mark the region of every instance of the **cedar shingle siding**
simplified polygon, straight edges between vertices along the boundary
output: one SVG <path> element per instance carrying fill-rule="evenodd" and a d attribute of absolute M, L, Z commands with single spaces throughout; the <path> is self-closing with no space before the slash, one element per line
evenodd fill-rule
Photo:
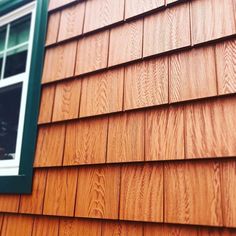
<path fill-rule="evenodd" d="M 42 82 L 42 94 L 38 127 L 38 138 L 34 166 L 33 191 L 31 195 L 0 195 L 0 222 L 1 236 L 67 236 L 110 236 L 114 235 L 127 236 L 179 236 L 236 235 L 236 134 L 235 130 L 236 120 L 236 33 L 235 0 L 188 0 L 184 1 L 170 0 L 51 0 L 49 6 L 49 17 L 45 61 Z"/>

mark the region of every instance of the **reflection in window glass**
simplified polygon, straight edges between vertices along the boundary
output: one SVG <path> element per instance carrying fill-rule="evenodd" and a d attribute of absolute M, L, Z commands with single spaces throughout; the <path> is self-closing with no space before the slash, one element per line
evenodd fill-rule
<path fill-rule="evenodd" d="M 0 52 L 4 50 L 5 46 L 6 34 L 6 25 L 5 27 L 1 27 L 0 30 Z"/>
<path fill-rule="evenodd" d="M 10 25 L 10 33 L 8 43 L 8 48 L 10 48 L 23 43 L 27 42 L 29 38 L 30 25 L 31 19 L 31 15 L 27 15 L 27 16 L 21 18 L 17 20 L 12 22 Z"/>
<path fill-rule="evenodd" d="M 22 84 L 18 84 L 9 87 L 0 89 L 0 160 L 5 160 L 14 159 L 15 157 L 16 145 L 18 125 L 20 106 L 22 88 Z"/>
<path fill-rule="evenodd" d="M 4 78 L 5 78 L 19 74 L 25 72 L 26 68 L 27 54 L 27 46 L 23 46 L 23 47 L 17 49 L 11 50 L 11 51 L 7 53 L 5 69 L 4 74 Z"/>

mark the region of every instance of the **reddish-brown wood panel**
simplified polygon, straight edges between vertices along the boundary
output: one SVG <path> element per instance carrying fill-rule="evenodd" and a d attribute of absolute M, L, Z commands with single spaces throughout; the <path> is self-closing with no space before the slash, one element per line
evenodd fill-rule
<path fill-rule="evenodd" d="M 191 2 L 192 30 L 192 40 L 193 44 L 196 44 L 216 39 L 230 35 L 236 33 L 235 18 L 233 6 L 233 0 L 204 0 L 206 1 L 199 0 L 195 0 Z"/>
<path fill-rule="evenodd" d="M 32 236 L 58 236 L 59 230 L 59 220 L 58 218 L 46 217 L 36 217 L 34 221 L 34 225 L 33 229 Z"/>
<path fill-rule="evenodd" d="M 144 229 L 144 236 L 191 236 L 198 236 L 198 227 L 196 226 L 190 226 L 184 225 L 182 226 L 178 225 L 174 225 L 152 224 L 145 224 Z"/>
<path fill-rule="evenodd" d="M 118 219 L 119 194 L 120 188 L 120 167 L 114 166 L 116 167 L 108 166 L 100 167 L 90 167 L 80 168 L 78 172 L 77 200 L 76 202 L 75 215 L 79 217 L 102 218 L 114 219 Z"/>
<path fill-rule="evenodd" d="M 234 0 L 233 2 L 233 6 L 234 14 L 236 10 L 236 2 Z M 236 19 L 236 15 L 235 15 L 235 19 Z"/>
<path fill-rule="evenodd" d="M 213 228 L 200 228 L 198 232 L 198 236 L 232 236 L 236 235 L 236 231 L 235 229 Z"/>
<path fill-rule="evenodd" d="M 125 110 L 144 107 L 168 103 L 168 57 L 163 58 L 150 60 L 128 66 L 125 69 L 125 78 L 124 82 L 125 86 L 124 95 L 124 108 Z"/>
<path fill-rule="evenodd" d="M 190 46 L 190 24 L 189 7 L 189 3 L 183 3 L 183 4 L 170 8 L 147 17 L 145 17 L 144 22 L 144 47 L 143 52 L 144 56 L 148 56 L 161 53 L 175 49 Z"/>
<path fill-rule="evenodd" d="M 82 34 L 84 18 L 85 4 L 86 3 L 82 1 L 82 2 L 67 8 L 63 9 L 61 13 L 60 28 L 59 27 L 58 41 L 60 41 L 74 37 L 78 35 Z"/>
<path fill-rule="evenodd" d="M 103 31 L 105 32 L 100 32 L 83 38 L 78 40 L 77 54 L 76 65 L 76 72 L 75 70 L 76 75 L 78 75 L 82 74 L 101 69 L 107 67 L 108 53 L 109 35 L 109 31 Z"/>
<path fill-rule="evenodd" d="M 81 100 L 80 113 L 80 117 L 84 117 L 115 112 L 122 110 L 123 96 L 123 88 L 124 72 L 124 68 L 120 68 L 118 69 L 110 70 L 106 72 L 101 73 L 85 77 L 82 80 L 82 89 Z"/>
<path fill-rule="evenodd" d="M 87 0 L 86 3 L 86 10 L 84 28 L 84 32 L 88 32 L 93 30 L 98 29 L 103 27 L 123 20 L 124 16 L 124 0 L 120 0 L 116 1 L 112 0 L 98 0 L 100 1 L 94 0 Z"/>
<path fill-rule="evenodd" d="M 164 6 L 165 2 L 165 0 L 126 0 L 125 7 L 125 17 L 126 19 L 143 13 L 156 9 L 162 6 Z"/>
<path fill-rule="evenodd" d="M 31 236 L 33 227 L 34 217 L 29 217 L 18 215 L 5 215 L 4 218 L 1 233 L 2 236 L 14 236 L 18 235 L 27 236 Z"/>
<path fill-rule="evenodd" d="M 213 101 L 209 101 L 190 104 L 185 107 L 185 115 L 186 137 L 186 158 L 224 157 L 235 156 L 236 154 L 236 147 L 235 143 L 236 137 L 235 129 L 236 117 L 236 113 L 235 98 L 228 98 L 214 99 Z"/>
<path fill-rule="evenodd" d="M 184 124 L 183 107 L 179 106 L 175 107 L 171 106 L 167 108 L 163 108 L 152 110 L 146 112 L 145 127 L 145 160 L 150 161 L 159 160 L 184 159 Z"/>
<path fill-rule="evenodd" d="M 109 121 L 108 137 L 107 154 L 107 162 L 109 163 L 120 162 L 124 162 L 143 161 L 144 159 L 144 112 L 134 112 L 132 113 L 126 113 L 110 116 Z"/>
<path fill-rule="evenodd" d="M 102 236 L 101 228 L 101 224 L 103 224 L 99 221 L 86 220 L 78 219 L 70 219 L 72 220 L 66 219 L 60 221 L 60 223 L 59 236 Z"/>
<path fill-rule="evenodd" d="M 62 79 L 73 76 L 74 74 L 75 61 L 76 53 L 76 47 L 77 43 L 75 41 L 68 43 L 50 48 L 49 47 L 46 51 L 44 65 L 43 75 L 42 79 L 42 83 L 45 83 L 54 81 Z"/>
<path fill-rule="evenodd" d="M 36 169 L 33 178 L 33 182 L 32 193 L 28 195 L 21 195 L 20 205 L 19 210 L 20 213 L 35 214 L 42 214 L 43 208 L 44 196 L 46 184 L 47 170 L 44 170 Z"/>
<path fill-rule="evenodd" d="M 52 121 L 59 121 L 78 118 L 80 101 L 81 85 L 81 80 L 77 79 L 69 81 L 67 81 L 56 84 L 53 112 Z"/>
<path fill-rule="evenodd" d="M 5 195 L 1 194 L 0 197 L 0 212 L 12 212 L 17 213 L 19 208 L 20 196 L 21 195 Z"/>
<path fill-rule="evenodd" d="M 109 60 L 108 65 L 111 66 L 131 61 L 142 57 L 142 49 L 143 27 L 143 20 L 141 19 L 142 20 L 133 21 L 111 29 L 110 37 L 109 54 Z"/>
<path fill-rule="evenodd" d="M 218 92 L 220 95 L 224 94 L 235 93 L 236 91 L 236 40 L 229 40 L 231 41 L 226 41 L 222 43 L 216 45 L 216 62 L 217 68 L 218 88 Z"/>
<path fill-rule="evenodd" d="M 48 172 L 46 188 L 44 203 L 43 214 L 48 215 L 70 216 L 74 216 L 75 200 L 77 180 L 77 175 L 78 173 L 76 168 L 64 168 L 62 169 L 50 169 Z"/>
<path fill-rule="evenodd" d="M 48 10 L 50 11 L 60 7 L 62 7 L 73 2 L 78 1 L 76 0 L 50 0 L 49 3 Z"/>
<path fill-rule="evenodd" d="M 63 124 L 56 124 L 58 125 L 43 126 L 39 127 L 38 134 L 37 144 L 36 149 L 34 165 L 36 167 L 57 166 L 61 166 L 62 164 L 63 153 L 64 149 L 65 133 L 65 125 Z"/>
<path fill-rule="evenodd" d="M 1 233 L 2 226 L 4 215 L 2 214 L 0 214 L 0 231 Z"/>
<path fill-rule="evenodd" d="M 73 122 L 67 125 L 66 132 L 66 139 L 65 146 L 64 159 L 63 164 L 66 165 L 94 164 L 97 163 L 106 163 L 106 148 L 107 140 L 108 122 L 108 118 L 96 118 L 94 119 L 90 119 L 82 120 L 78 122 Z"/>
<path fill-rule="evenodd" d="M 191 225 L 192 226 L 184 225 L 179 225 L 163 224 L 165 225 L 157 224 L 146 224 L 144 227 L 144 236 L 191 236 L 189 235 L 196 236 L 231 236 L 235 235 L 236 230 L 234 229 L 227 229 L 211 227 L 203 227 Z"/>
<path fill-rule="evenodd" d="M 236 208 L 235 204 L 236 194 L 236 160 L 232 160 L 234 161 L 228 161 L 222 162 L 221 170 L 222 182 L 222 196 L 223 214 L 224 226 L 229 227 L 236 227 Z"/>
<path fill-rule="evenodd" d="M 50 45 L 57 42 L 59 27 L 61 14 L 60 11 L 54 13 L 49 15 L 48 20 L 47 32 L 46 39 L 46 45 Z"/>
<path fill-rule="evenodd" d="M 163 165 L 160 163 L 157 164 L 149 164 L 127 165 L 122 167 L 121 178 L 121 185 L 120 208 L 120 219 L 125 220 L 141 221 L 158 222 L 163 222 Z"/>
<path fill-rule="evenodd" d="M 213 96 L 217 95 L 216 75 L 215 60 L 214 47 L 205 47 L 198 49 L 193 49 L 190 51 L 185 52 L 176 54 L 170 57 L 170 102 L 175 102 L 194 99 Z"/>
<path fill-rule="evenodd" d="M 52 116 L 53 107 L 55 92 L 55 85 L 50 85 L 48 86 L 44 86 L 41 91 L 41 98 L 39 114 L 38 123 L 40 124 L 47 123 L 51 122 Z"/>
<path fill-rule="evenodd" d="M 143 236 L 143 227 L 142 223 L 138 223 L 114 222 L 104 222 L 102 225 L 102 236 Z M 149 236 L 151 236 L 150 234 Z"/>
<path fill-rule="evenodd" d="M 164 221 L 167 223 L 192 224 L 215 226 L 223 226 L 222 215 L 220 175 L 220 164 L 215 161 L 210 161 L 206 162 L 200 161 L 198 162 L 191 162 L 169 163 L 164 164 L 164 198 L 165 206 L 164 213 L 165 217 Z"/>

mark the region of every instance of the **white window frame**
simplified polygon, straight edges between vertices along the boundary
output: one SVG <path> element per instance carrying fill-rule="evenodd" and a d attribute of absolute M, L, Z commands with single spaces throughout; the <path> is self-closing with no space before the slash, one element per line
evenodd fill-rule
<path fill-rule="evenodd" d="M 0 80 L 0 89 L 9 86 L 23 82 L 22 83 L 22 90 L 20 106 L 20 111 L 19 115 L 17 136 L 15 156 L 13 160 L 0 160 L 0 176 L 10 176 L 19 174 L 19 167 L 20 163 L 21 153 L 23 134 L 25 115 L 27 99 L 27 95 L 29 80 L 29 75 L 31 63 L 32 52 L 35 27 L 36 13 L 36 1 L 34 1 L 9 13 L 0 18 L 0 27 L 7 25 L 6 42 L 8 42 L 9 32 L 9 23 L 27 15 L 31 13 L 31 19 L 29 39 L 27 43 L 28 46 L 27 60 L 26 64 L 26 68 L 25 72 L 20 74 L 3 79 Z M 24 43 L 19 46 L 18 44 L 15 48 L 22 47 Z M 5 45 L 4 53 L 8 53 L 6 51 L 7 45 Z M 11 50 L 15 50 L 12 47 Z M 2 79 L 3 75 L 0 76 Z"/>

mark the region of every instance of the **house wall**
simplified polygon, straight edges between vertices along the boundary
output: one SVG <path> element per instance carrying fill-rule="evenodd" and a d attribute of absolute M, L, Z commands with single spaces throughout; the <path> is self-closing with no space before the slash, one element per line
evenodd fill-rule
<path fill-rule="evenodd" d="M 51 0 L 49 6 L 49 17 L 45 61 L 42 82 L 42 96 L 40 109 L 38 138 L 34 166 L 33 191 L 31 195 L 0 195 L 0 227 L 2 236 L 22 235 L 26 236 L 45 235 L 59 236 L 74 235 L 108 236 L 115 235 L 143 236 L 236 235 L 236 142 L 235 126 L 236 122 L 236 59 L 236 2 L 232 0 L 194 0 L 190 1 L 160 0 Z"/>

